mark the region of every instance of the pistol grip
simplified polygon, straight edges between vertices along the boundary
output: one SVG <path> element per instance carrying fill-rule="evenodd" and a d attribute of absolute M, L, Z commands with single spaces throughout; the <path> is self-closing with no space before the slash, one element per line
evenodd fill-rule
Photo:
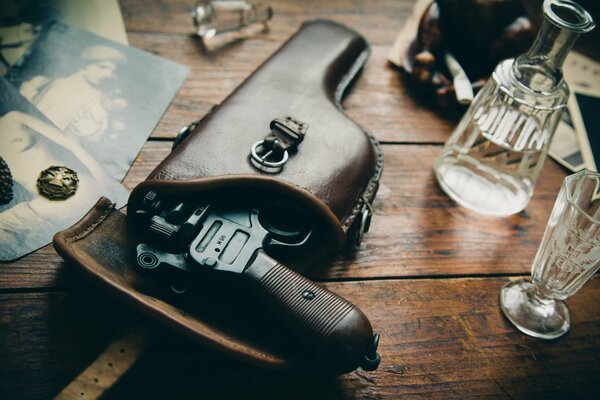
<path fill-rule="evenodd" d="M 309 350 L 313 350 L 318 359 L 317 365 L 324 365 L 335 372 L 340 373 L 350 372 L 360 366 L 368 365 L 372 369 L 376 369 L 379 359 L 373 347 L 374 334 L 369 320 L 359 308 L 343 298 L 288 268 L 259 250 L 256 258 L 244 272 L 254 289 L 260 292 L 265 304 L 286 324 L 292 334 L 305 344 Z M 371 364 L 364 362 L 371 359 Z M 377 360 L 373 366 L 374 356 Z"/>

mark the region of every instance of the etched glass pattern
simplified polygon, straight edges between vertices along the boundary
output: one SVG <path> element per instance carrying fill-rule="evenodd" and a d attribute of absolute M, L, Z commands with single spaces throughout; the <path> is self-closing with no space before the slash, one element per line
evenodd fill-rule
<path fill-rule="evenodd" d="M 562 77 L 561 66 L 579 34 L 593 30 L 594 24 L 590 14 L 573 2 L 566 0 L 546 0 L 543 7 L 545 19 L 534 43 L 528 51 L 515 59 L 508 59 L 498 64 L 491 77 L 470 106 L 446 144 L 434 167 L 437 179 L 442 189 L 460 205 L 483 214 L 498 216 L 507 216 L 520 212 L 527 206 L 545 159 L 554 133 L 569 96 L 569 89 Z"/>
<path fill-rule="evenodd" d="M 503 288 L 500 295 L 501 307 L 507 317 L 518 329 L 532 336 L 549 339 L 559 337 L 570 329 L 570 315 L 567 307 L 563 300 L 577 292 L 594 274 L 600 267 L 600 174 L 584 170 L 565 179 L 551 214 L 542 240 L 532 266 L 532 283 L 524 280 L 512 282 Z"/>

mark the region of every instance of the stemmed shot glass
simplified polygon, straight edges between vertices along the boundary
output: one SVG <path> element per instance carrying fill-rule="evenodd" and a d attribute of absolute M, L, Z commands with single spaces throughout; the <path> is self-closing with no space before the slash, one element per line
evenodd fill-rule
<path fill-rule="evenodd" d="M 522 280 L 509 283 L 501 289 L 500 298 L 501 308 L 508 319 L 521 331 L 532 336 L 545 339 L 553 339 L 564 335 L 571 327 L 569 310 L 564 300 L 578 291 L 594 274 L 600 266 L 600 174 L 584 170 L 565 178 L 551 214 L 542 240 L 532 266 L 532 281 Z"/>

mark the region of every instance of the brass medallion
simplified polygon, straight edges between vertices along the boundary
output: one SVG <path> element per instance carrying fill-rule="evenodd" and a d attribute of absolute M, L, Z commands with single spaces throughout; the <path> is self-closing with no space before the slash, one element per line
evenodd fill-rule
<path fill-rule="evenodd" d="M 73 195 L 77 190 L 79 179 L 75 171 L 65 166 L 51 166 L 40 173 L 40 177 L 38 178 L 37 185 L 40 193 L 46 197 L 53 200 L 63 200 Z"/>

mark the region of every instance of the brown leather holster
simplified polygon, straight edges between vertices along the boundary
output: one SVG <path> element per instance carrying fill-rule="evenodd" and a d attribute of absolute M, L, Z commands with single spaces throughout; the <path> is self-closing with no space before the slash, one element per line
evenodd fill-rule
<path fill-rule="evenodd" d="M 346 27 L 327 21 L 313 21 L 307 23 L 225 100 L 205 117 L 184 129 L 176 141 L 173 151 L 131 194 L 127 211 L 130 216 L 140 209 L 148 190 L 163 196 L 200 199 L 206 196 L 217 200 L 221 196 L 253 199 L 258 201 L 275 200 L 307 211 L 315 225 L 311 249 L 286 261 L 290 267 L 298 269 L 326 256 L 338 253 L 346 242 L 357 243 L 368 227 L 371 210 L 383 164 L 382 153 L 376 141 L 342 112 L 340 101 L 368 57 L 369 47 L 364 38 Z M 262 366 L 281 367 L 297 364 L 304 357 L 275 326 L 239 294 L 236 284 L 217 276 L 210 278 L 188 296 L 178 298 L 165 289 L 164 284 L 136 272 L 136 243 L 133 219 L 119 212 L 108 199 L 102 199 L 78 224 L 54 236 L 54 245 L 58 253 L 109 292 L 148 315 L 212 348 Z"/>

